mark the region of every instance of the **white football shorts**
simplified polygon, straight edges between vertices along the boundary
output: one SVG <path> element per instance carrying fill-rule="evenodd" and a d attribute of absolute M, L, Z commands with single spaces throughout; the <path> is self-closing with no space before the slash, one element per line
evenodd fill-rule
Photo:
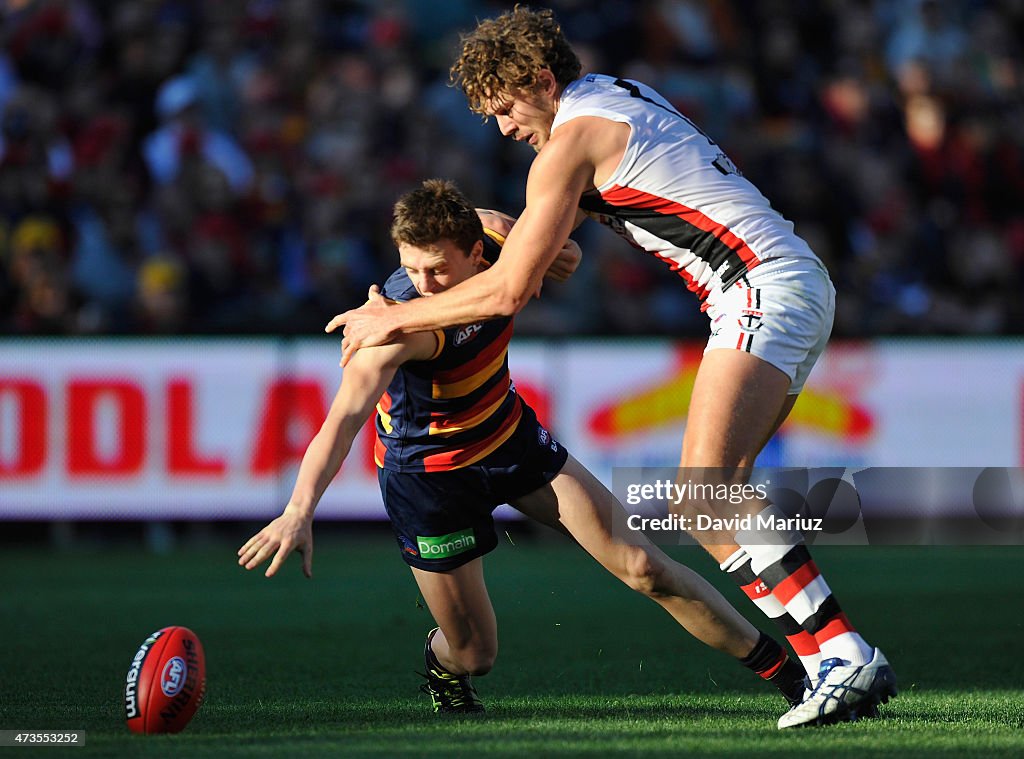
<path fill-rule="evenodd" d="M 783 371 L 792 380 L 788 394 L 795 395 L 801 391 L 812 368 L 824 349 L 831 333 L 835 310 L 835 289 L 824 266 L 815 258 L 771 259 L 759 265 L 725 291 L 710 294 L 707 313 L 711 321 L 711 334 L 704 352 L 725 348 L 749 352 Z"/>

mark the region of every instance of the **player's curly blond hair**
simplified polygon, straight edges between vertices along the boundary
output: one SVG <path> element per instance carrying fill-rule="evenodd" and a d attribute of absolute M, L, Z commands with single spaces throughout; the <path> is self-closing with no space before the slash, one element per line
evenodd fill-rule
<path fill-rule="evenodd" d="M 552 11 L 547 9 L 535 10 L 518 5 L 499 17 L 480 22 L 474 31 L 461 37 L 461 54 L 450 70 L 451 84 L 463 90 L 473 112 L 485 113 L 488 105 L 495 97 L 531 90 L 536 86 L 539 71 L 545 68 L 550 70 L 562 87 L 577 79 L 581 72 L 581 63 L 569 44 Z"/>
<path fill-rule="evenodd" d="M 451 240 L 461 250 L 469 255 L 474 245 L 484 237 L 483 227 L 475 208 L 451 180 L 429 179 L 422 182 L 421 186 L 401 196 L 394 207 L 391 237 L 396 246 L 403 244 L 418 246 L 429 246 L 443 239 Z"/>

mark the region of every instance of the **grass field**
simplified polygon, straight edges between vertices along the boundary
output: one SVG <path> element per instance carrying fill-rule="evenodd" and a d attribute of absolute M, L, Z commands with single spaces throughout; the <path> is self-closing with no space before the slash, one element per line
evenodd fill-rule
<path fill-rule="evenodd" d="M 489 585 L 499 619 L 502 649 L 495 670 L 477 683 L 489 711 L 483 718 L 435 718 L 418 688 L 423 636 L 432 625 L 390 537 L 372 531 L 350 539 L 323 537 L 317 544 L 313 581 L 304 580 L 296 562 L 271 581 L 236 567 L 233 543 L 187 548 L 159 556 L 125 548 L 55 552 L 4 547 L 0 557 L 0 729 L 86 729 L 85 748 L 44 750 L 46 756 L 525 756 L 887 756 L 1024 756 L 1024 661 L 1018 652 L 1024 632 L 1023 548 L 820 548 L 815 555 L 856 625 L 885 651 L 897 670 L 902 695 L 884 708 L 885 719 L 812 730 L 779 732 L 774 725 L 784 702 L 746 670 L 689 638 L 659 608 L 618 585 L 584 555 L 560 542 L 514 535 L 487 559 Z M 208 699 L 185 732 L 175 736 L 131 736 L 123 724 L 123 679 L 135 650 L 148 633 L 171 623 L 192 627 L 204 642 L 208 669 Z M 713 570 L 712 562 L 693 548 L 679 548 L 675 555 L 708 576 L 760 627 L 755 610 Z"/>

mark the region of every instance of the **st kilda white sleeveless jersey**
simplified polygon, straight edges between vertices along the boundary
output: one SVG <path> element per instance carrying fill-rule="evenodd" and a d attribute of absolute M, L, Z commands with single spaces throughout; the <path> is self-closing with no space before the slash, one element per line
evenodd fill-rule
<path fill-rule="evenodd" d="M 628 124 L 632 128 L 624 156 L 614 174 L 594 192 L 585 193 L 579 204 L 582 211 L 611 228 L 630 243 L 665 261 L 703 301 L 733 284 L 763 261 L 781 258 L 816 258 L 807 244 L 793 232 L 793 224 L 782 217 L 753 184 L 744 178 L 716 143 L 653 89 L 635 81 L 593 74 L 570 83 L 563 92 L 551 131 L 575 117 L 594 116 Z"/>

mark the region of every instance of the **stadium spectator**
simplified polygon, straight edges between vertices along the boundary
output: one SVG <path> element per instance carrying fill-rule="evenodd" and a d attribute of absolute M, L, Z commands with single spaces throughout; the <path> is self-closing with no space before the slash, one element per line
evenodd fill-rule
<path fill-rule="evenodd" d="M 228 134 L 207 126 L 199 100 L 199 86 L 192 76 L 183 75 L 170 80 L 163 85 L 157 95 L 156 106 L 162 125 L 144 141 L 143 150 L 148 169 L 158 185 L 165 185 L 175 180 L 188 162 L 201 159 L 211 164 L 221 171 L 228 180 L 233 191 L 240 193 L 247 190 L 252 179 L 252 166 L 244 151 Z"/>
<path fill-rule="evenodd" d="M 179 331 L 309 331 L 329 314 L 355 302 L 388 272 L 387 213 L 395 197 L 424 176 L 449 175 L 483 204 L 520 208 L 527 163 L 461 106 L 461 95 L 444 84 L 457 30 L 513 4 L 489 0 L 450 2 L 320 3 L 272 0 L 239 4 L 78 0 L 37 0 L 0 9 L 0 241 L 28 216 L 50 216 L 66 238 L 69 267 L 81 252 L 114 249 L 133 277 L 146 257 L 160 251 L 185 265 L 186 312 Z M 718 138 L 743 171 L 797 226 L 829 267 L 840 291 L 836 335 L 1020 333 L 1024 214 L 1024 143 L 1017 128 L 1024 105 L 1024 6 L 1004 1 L 950 4 L 927 0 L 828 3 L 553 0 L 552 5 L 591 70 L 615 70 L 649 83 Z M 588 261 L 575 282 L 522 314 L 520 332 L 546 334 L 558 323 L 595 334 L 659 334 L 675 318 L 674 335 L 701 330 L 679 293 L 607 234 L 585 232 Z M 210 318 L 187 229 L 195 219 L 194 179 L 175 182 L 193 159 L 220 169 L 232 198 L 222 211 L 241 230 L 228 245 L 244 247 L 248 267 L 233 284 L 263 321 Z M 71 333 L 139 330 L 123 275 L 116 296 L 82 291 L 82 263 L 65 273 L 68 314 L 47 328 Z M 133 240 L 110 234 L 107 199 L 119 187 L 129 187 Z M 6 310 L 4 328 L 31 334 L 33 319 L 15 324 Z M 621 301 L 612 300 L 620 276 L 633 284 Z M 8 279 L 6 303 L 26 295 Z M 977 270 L 965 275 L 964 260 L 978 260 Z"/>

